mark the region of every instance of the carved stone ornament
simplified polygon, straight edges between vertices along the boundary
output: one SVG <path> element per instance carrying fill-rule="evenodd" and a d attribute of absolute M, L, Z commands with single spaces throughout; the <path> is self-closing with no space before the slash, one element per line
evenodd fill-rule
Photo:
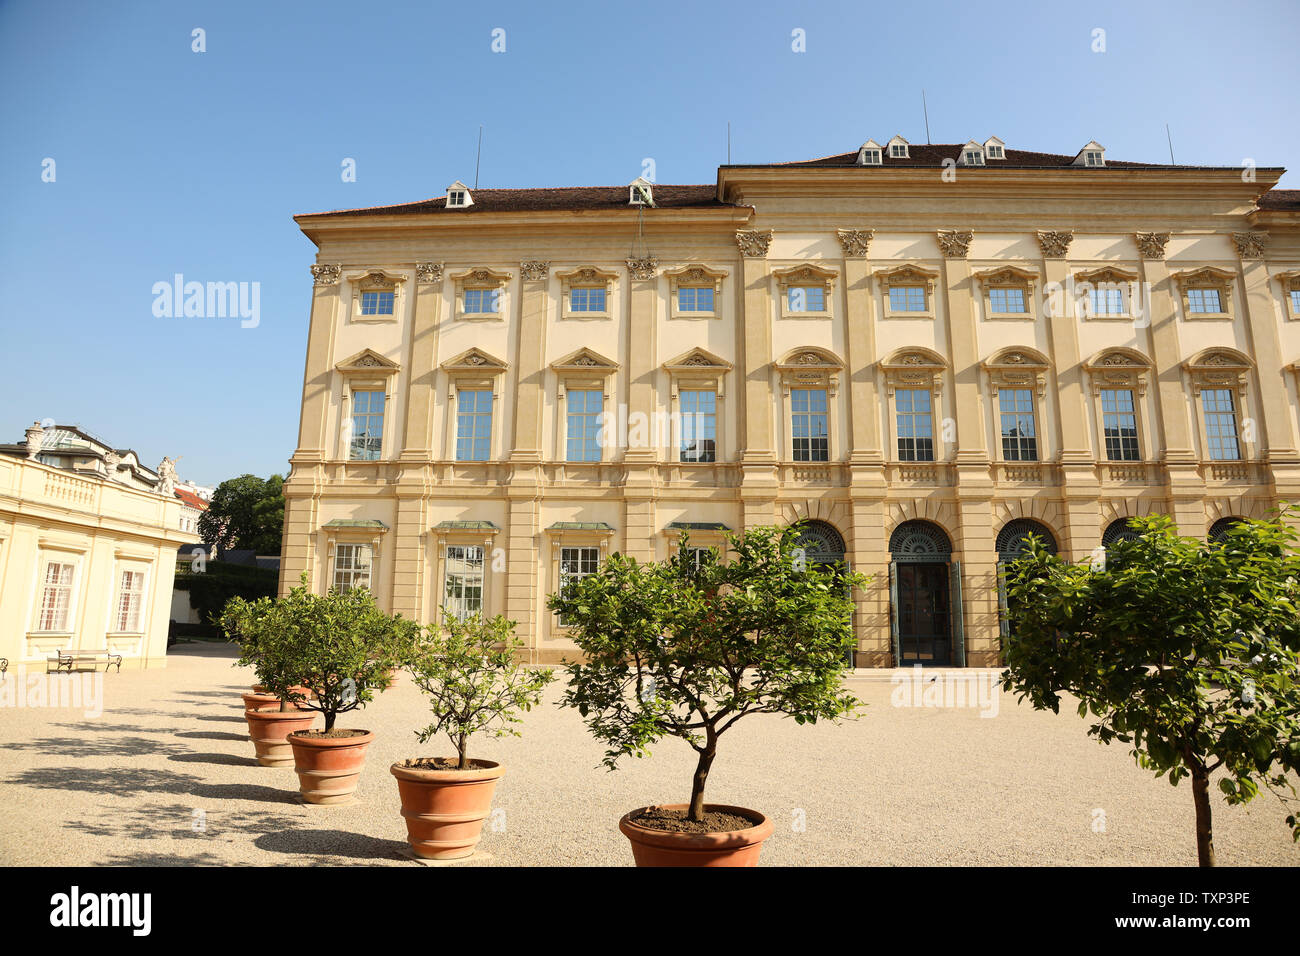
<path fill-rule="evenodd" d="M 938 243 L 945 258 L 966 258 L 973 235 L 973 230 L 939 230 L 937 234 Z"/>
<path fill-rule="evenodd" d="M 1239 257 L 1243 259 L 1264 259 L 1264 252 L 1268 239 L 1267 233 L 1259 232 L 1232 233 L 1232 239 Z"/>
<path fill-rule="evenodd" d="M 385 364 L 372 355 L 365 355 L 353 363 L 353 367 L 360 368 L 366 368 L 385 367 Z"/>
<path fill-rule="evenodd" d="M 482 356 L 478 354 L 471 354 L 462 360 L 461 364 L 464 365 L 477 367 L 489 364 L 487 360 Z"/>
<path fill-rule="evenodd" d="M 704 356 L 696 354 L 687 359 L 680 364 L 684 367 L 714 367 L 714 363 Z"/>
<path fill-rule="evenodd" d="M 864 258 L 868 256 L 870 242 L 874 234 L 873 230 L 854 230 L 838 229 L 837 237 L 846 258 Z"/>
<path fill-rule="evenodd" d="M 824 359 L 818 354 L 811 352 L 805 352 L 798 355 L 794 360 L 792 364 L 808 366 L 809 365 L 821 365 L 826 364 Z"/>
<path fill-rule="evenodd" d="M 1165 248 L 1170 238 L 1170 233 L 1149 233 L 1139 232 L 1134 235 L 1142 259 L 1153 260 L 1160 260 L 1165 258 Z"/>
<path fill-rule="evenodd" d="M 1073 239 L 1073 231 L 1038 231 L 1036 237 L 1045 258 L 1060 259 L 1066 258 Z"/>
<path fill-rule="evenodd" d="M 341 266 L 337 264 L 315 264 L 310 267 L 313 279 L 315 285 L 334 285 L 339 281 L 341 274 Z"/>
<path fill-rule="evenodd" d="M 632 257 L 625 260 L 631 277 L 638 280 L 649 280 L 655 277 L 658 264 L 657 258 L 653 256 L 644 256 L 640 257 Z"/>
<path fill-rule="evenodd" d="M 763 231 L 753 230 L 745 230 L 736 232 L 736 240 L 743 256 L 747 258 L 763 258 L 767 256 L 774 233 L 770 230 Z"/>
<path fill-rule="evenodd" d="M 416 264 L 416 274 L 418 282 L 428 284 L 441 282 L 443 277 L 444 267 L 442 263 L 425 262 Z"/>
<path fill-rule="evenodd" d="M 547 279 L 550 265 L 549 261 L 530 260 L 521 262 L 520 267 L 522 279 L 534 281 L 542 281 Z"/>

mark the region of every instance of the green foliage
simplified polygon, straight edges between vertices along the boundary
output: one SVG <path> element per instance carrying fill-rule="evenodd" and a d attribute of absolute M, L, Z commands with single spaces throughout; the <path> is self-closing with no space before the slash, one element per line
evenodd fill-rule
<path fill-rule="evenodd" d="M 476 615 L 462 621 L 443 609 L 441 630 L 427 629 L 417 641 L 407 665 L 415 682 L 428 698 L 433 720 L 427 727 L 416 732 L 421 743 L 444 731 L 458 751 L 458 769 L 470 769 L 467 747 L 469 737 L 482 731 L 492 736 L 519 735 L 511 725 L 519 722 L 518 712 L 529 710 L 540 701 L 543 688 L 554 678 L 549 668 L 535 671 L 521 666 L 516 653 L 525 643 L 514 635 L 515 623 L 499 615 L 486 621 Z"/>
<path fill-rule="evenodd" d="M 324 714 L 326 731 L 333 729 L 338 714 L 363 707 L 391 683 L 391 671 L 410 659 L 419 628 L 414 622 L 380 611 L 369 591 L 363 588 L 329 592 L 323 596 L 308 592 L 305 572 L 301 583 L 284 598 L 266 598 L 250 603 L 236 597 L 222 615 L 222 628 L 244 650 L 238 663 L 254 665 L 260 682 L 283 701 L 291 701 Z M 300 685 L 314 693 L 313 700 L 291 689 Z"/>
<path fill-rule="evenodd" d="M 275 555 L 280 553 L 284 517 L 283 478 L 279 475 L 273 475 L 265 481 L 250 474 L 220 482 L 206 510 L 199 518 L 199 534 L 204 544 L 217 546 L 220 551 L 231 549 L 248 549 L 258 554 Z"/>
<path fill-rule="evenodd" d="M 625 755 L 646 756 L 652 744 L 667 736 L 683 739 L 699 754 L 690 807 L 691 819 L 698 819 L 703 806 L 703 790 L 719 736 L 745 716 L 759 713 L 784 714 L 801 724 L 850 716 L 860 703 L 843 689 L 842 679 L 853 647 L 851 588 L 866 586 L 867 577 L 808 563 L 798 545 L 798 529 L 754 528 L 744 535 L 729 535 L 729 560 L 724 563 L 715 549 L 697 567 L 690 558 L 685 534 L 678 555 L 665 562 L 643 564 L 623 555 L 613 554 L 598 571 L 550 596 L 548 605 L 568 623 L 586 662 L 569 664 L 564 704 L 578 709 L 592 734 L 608 745 L 604 763 L 612 770 Z"/>
<path fill-rule="evenodd" d="M 1096 718 L 1088 733 L 1104 743 L 1127 743 L 1138 764 L 1175 784 L 1190 774 L 1197 798 L 1198 842 L 1202 864 L 1213 862 L 1207 791 L 1209 774 L 1221 768 L 1226 773 L 1219 785 L 1231 805 L 1250 801 L 1264 784 L 1285 801 L 1296 791 L 1286 775 L 1300 768 L 1300 609 L 1300 560 L 1295 551 L 1296 534 L 1284 520 L 1241 522 L 1214 544 L 1181 537 L 1168 517 L 1131 520 L 1140 537 L 1108 548 L 1104 568 L 1065 562 L 1035 544 L 1008 572 L 1009 613 L 1013 636 L 1007 647 L 1004 685 L 1037 707 L 1059 711 L 1061 692 L 1078 698 L 1078 713 Z M 1293 813 L 1287 819 L 1300 840 L 1300 824 Z"/>
<path fill-rule="evenodd" d="M 207 562 L 203 572 L 191 571 L 189 561 L 182 559 L 177 564 L 175 588 L 188 591 L 190 606 L 196 610 L 205 630 L 218 623 L 225 608 L 232 598 L 239 597 L 249 600 L 274 596 L 278 589 L 278 572 L 271 569 L 231 564 L 219 561 Z"/>

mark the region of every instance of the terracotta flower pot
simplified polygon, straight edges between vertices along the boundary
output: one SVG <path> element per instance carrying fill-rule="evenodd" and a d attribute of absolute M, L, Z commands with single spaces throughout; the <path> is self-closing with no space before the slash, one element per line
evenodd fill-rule
<path fill-rule="evenodd" d="M 619 828 L 630 841 L 636 867 L 685 867 L 708 866 L 752 867 L 757 865 L 762 843 L 773 833 L 773 823 L 759 811 L 727 805 L 705 804 L 704 810 L 735 814 L 754 820 L 753 827 L 735 831 L 699 833 L 683 833 L 649 828 L 636 823 L 630 818 L 649 808 L 640 808 L 625 815 L 619 822 Z M 661 807 L 671 810 L 687 810 L 687 804 L 668 804 Z"/>
<path fill-rule="evenodd" d="M 304 802 L 321 805 L 339 805 L 353 802 L 361 770 L 364 765 L 367 745 L 375 738 L 372 732 L 364 731 L 354 736 L 336 737 L 307 737 L 299 733 L 292 733 L 288 736 Z"/>
<path fill-rule="evenodd" d="M 311 729 L 317 714 L 293 709 L 282 712 L 277 709 L 247 710 L 245 714 L 259 764 L 263 766 L 288 766 L 294 764 L 294 756 L 287 738 L 288 733 Z"/>
<path fill-rule="evenodd" d="M 443 860 L 463 858 L 473 854 L 481 836 L 483 822 L 489 814 L 495 788 L 505 769 L 497 763 L 486 760 L 471 760 L 472 768 L 464 771 L 415 768 L 397 762 L 389 768 L 397 782 L 408 833 L 408 843 L 417 855 L 424 858 Z"/>
<path fill-rule="evenodd" d="M 246 711 L 280 710 L 280 700 L 272 694 L 252 692 L 241 695 Z"/>

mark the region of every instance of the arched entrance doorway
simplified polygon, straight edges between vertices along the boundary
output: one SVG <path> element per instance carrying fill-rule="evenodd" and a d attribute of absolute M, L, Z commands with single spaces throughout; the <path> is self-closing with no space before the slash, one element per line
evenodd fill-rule
<path fill-rule="evenodd" d="M 1129 518 L 1120 518 L 1109 524 L 1103 533 L 1101 543 L 1103 547 L 1108 547 L 1119 541 L 1131 541 L 1136 540 L 1141 536 L 1139 531 L 1128 526 Z"/>
<path fill-rule="evenodd" d="M 1213 523 L 1209 530 L 1207 537 L 1208 541 L 1212 543 L 1221 541 L 1226 534 L 1231 528 L 1245 520 L 1237 515 L 1221 518 Z"/>
<path fill-rule="evenodd" d="M 805 559 L 808 563 L 832 567 L 841 575 L 848 568 L 845 543 L 843 538 L 833 526 L 820 520 L 805 520 L 796 525 L 798 531 L 797 546 L 803 550 Z M 854 655 L 850 648 L 847 657 L 848 666 L 854 666 Z"/>
<path fill-rule="evenodd" d="M 890 574 L 891 623 L 896 666 L 966 664 L 961 610 L 960 563 L 951 561 L 952 545 L 945 532 L 935 524 L 913 519 L 899 525 L 890 537 Z"/>
<path fill-rule="evenodd" d="M 995 545 L 998 557 L 997 576 L 998 587 L 1000 635 L 1004 645 L 1010 636 L 1009 605 L 1006 582 L 1007 566 L 1022 556 L 1027 550 L 1030 535 L 1036 536 L 1049 553 L 1056 554 L 1058 550 L 1057 543 L 1050 529 L 1033 519 L 1014 519 L 1006 524 L 997 537 Z"/>

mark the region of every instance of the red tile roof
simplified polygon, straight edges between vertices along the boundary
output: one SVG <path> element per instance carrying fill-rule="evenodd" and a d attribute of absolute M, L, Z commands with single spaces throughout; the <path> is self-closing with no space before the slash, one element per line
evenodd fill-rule
<path fill-rule="evenodd" d="M 209 503 L 189 490 L 178 488 L 174 490 L 175 497 L 179 499 L 185 504 L 190 507 L 197 510 L 203 511 L 208 509 Z"/>
<path fill-rule="evenodd" d="M 446 214 L 469 215 L 482 212 L 520 211 L 557 211 L 583 209 L 630 209 L 628 186 L 604 186 L 600 187 L 558 187 L 515 189 L 482 188 L 469 190 L 474 203 L 468 208 L 447 210 L 445 195 L 418 202 L 305 214 L 295 217 L 300 219 L 321 216 Z M 685 185 L 657 184 L 652 187 L 655 208 L 725 207 L 731 204 L 718 203 L 715 185 Z"/>
<path fill-rule="evenodd" d="M 882 148 L 882 162 L 879 166 L 861 167 L 868 169 L 898 167 L 941 167 L 945 159 L 958 160 L 966 144 L 910 144 L 908 158 L 896 158 L 888 156 L 888 145 L 884 144 Z M 1078 154 L 1056 154 L 1005 148 L 1005 160 L 986 160 L 985 168 L 1061 168 L 1073 166 Z M 848 167 L 857 165 L 858 149 L 852 151 L 811 160 L 768 164 L 740 164 L 737 168 L 744 168 L 748 165 L 765 167 Z M 1210 168 L 1193 166 L 1178 167 L 1166 164 L 1131 162 L 1106 158 L 1104 168 Z M 1079 166 L 1086 169 L 1099 168 Z M 982 167 L 961 167 L 965 169 Z"/>
<path fill-rule="evenodd" d="M 1261 197 L 1258 204 L 1261 209 L 1290 210 L 1300 210 L 1300 189 L 1272 189 Z"/>

